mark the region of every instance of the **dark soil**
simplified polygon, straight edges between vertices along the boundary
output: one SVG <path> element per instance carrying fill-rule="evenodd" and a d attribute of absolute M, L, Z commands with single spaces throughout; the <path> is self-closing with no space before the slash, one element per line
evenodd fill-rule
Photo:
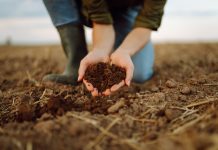
<path fill-rule="evenodd" d="M 41 82 L 43 75 L 50 73 L 57 73 L 62 71 L 66 61 L 60 46 L 38 46 L 33 47 L 29 46 L 4 46 L 0 47 L 0 150 L 16 149 L 21 150 L 44 150 L 48 149 L 59 150 L 81 150 L 85 149 L 108 150 L 176 150 L 174 149 L 183 150 L 218 150 L 218 144 L 218 54 L 218 44 L 164 44 L 155 46 L 156 50 L 155 75 L 152 79 L 143 84 L 133 84 L 129 87 L 124 87 L 113 95 L 106 97 L 98 97 L 93 99 L 82 84 L 75 86 L 70 86 L 47 83 L 45 84 Z"/>
<path fill-rule="evenodd" d="M 110 89 L 113 85 L 118 84 L 123 80 L 124 80 L 126 76 L 125 69 L 122 68 L 112 64 L 113 65 L 111 65 L 107 63 L 96 63 L 98 64 L 91 65 L 88 67 L 84 76 L 85 81 L 86 80 L 93 85 L 93 87 L 97 88 L 99 92 L 103 92 L 107 89 Z"/>

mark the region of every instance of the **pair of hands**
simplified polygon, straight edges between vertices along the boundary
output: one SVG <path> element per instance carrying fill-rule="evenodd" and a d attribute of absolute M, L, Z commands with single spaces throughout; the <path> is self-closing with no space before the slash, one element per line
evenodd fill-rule
<path fill-rule="evenodd" d="M 121 87 L 125 85 L 125 84 L 129 86 L 132 78 L 133 77 L 134 67 L 131 57 L 132 56 L 144 47 L 150 39 L 151 35 L 151 30 L 147 28 L 137 27 L 135 28 L 131 31 L 129 33 L 121 44 L 116 51 L 111 54 L 110 54 L 114 46 L 115 37 L 115 33 L 114 29 L 112 25 L 99 24 L 94 22 L 93 25 L 93 50 L 85 57 L 84 57 L 80 63 L 78 81 L 83 81 L 89 91 L 91 92 L 93 96 L 97 96 L 102 94 L 105 95 L 110 95 L 112 91 L 113 92 L 117 90 Z M 103 93 L 99 93 L 97 89 L 91 84 L 84 80 L 83 79 L 86 70 L 89 65 L 98 63 L 99 62 L 110 62 L 113 64 L 123 68 L 126 70 L 126 79 L 118 84 L 113 86 L 109 89 L 105 90 Z"/>
<path fill-rule="evenodd" d="M 121 87 L 125 85 L 125 84 L 129 86 L 133 75 L 134 66 L 132 60 L 131 61 L 131 56 L 127 53 L 118 50 L 113 53 L 110 55 L 101 50 L 93 50 L 85 57 L 84 57 L 80 63 L 78 82 L 79 81 L 83 80 L 83 82 L 88 90 L 91 92 L 92 96 L 106 95 L 110 95 L 111 93 L 116 91 Z M 125 80 L 121 81 L 119 84 L 113 85 L 110 89 L 106 89 L 104 92 L 100 93 L 98 91 L 92 84 L 83 79 L 85 72 L 88 66 L 94 64 L 98 63 L 99 62 L 111 62 L 111 63 L 126 69 L 126 76 Z"/>

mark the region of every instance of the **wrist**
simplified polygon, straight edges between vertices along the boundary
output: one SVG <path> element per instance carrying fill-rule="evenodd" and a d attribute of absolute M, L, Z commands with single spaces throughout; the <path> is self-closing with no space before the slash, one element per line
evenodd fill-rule
<path fill-rule="evenodd" d="M 109 55 L 111 53 L 112 49 L 108 49 L 96 47 L 93 47 L 92 50 L 94 52 L 101 53 L 107 55 Z"/>
<path fill-rule="evenodd" d="M 118 48 L 117 50 L 123 53 L 125 53 L 131 56 L 132 56 L 143 48 L 147 43 L 150 39 L 151 33 L 150 29 L 142 28 L 136 28 L 134 29 L 129 33 L 121 44 Z"/>
<path fill-rule="evenodd" d="M 133 54 L 130 49 L 126 48 L 123 48 L 122 47 L 118 48 L 115 52 L 120 53 L 127 55 L 132 56 Z"/>
<path fill-rule="evenodd" d="M 110 54 L 113 49 L 115 40 L 115 32 L 113 26 L 111 25 L 98 24 L 94 23 L 93 32 L 93 51 L 102 52 L 103 52 L 108 55 Z"/>

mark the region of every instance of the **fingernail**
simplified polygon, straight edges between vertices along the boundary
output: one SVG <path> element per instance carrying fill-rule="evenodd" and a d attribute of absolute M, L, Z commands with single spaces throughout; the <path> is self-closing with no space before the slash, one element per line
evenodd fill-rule
<path fill-rule="evenodd" d="M 130 81 L 127 81 L 127 85 L 130 86 Z"/>
<path fill-rule="evenodd" d="M 80 81 L 80 75 L 77 80 L 78 81 Z"/>

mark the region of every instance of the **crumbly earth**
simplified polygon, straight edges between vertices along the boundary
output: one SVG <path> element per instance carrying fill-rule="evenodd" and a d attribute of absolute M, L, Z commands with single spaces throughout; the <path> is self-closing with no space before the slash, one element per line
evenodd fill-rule
<path fill-rule="evenodd" d="M 101 97 L 95 98 L 91 97 L 82 84 L 76 87 L 49 83 L 45 84 L 41 82 L 42 78 L 45 74 L 61 72 L 66 61 L 61 50 L 61 46 L 0 46 L 0 150 L 16 149 L 23 150 L 42 150 L 46 149 L 61 150 L 80 150 L 84 149 L 109 150 L 160 150 L 185 150 L 218 150 L 218 53 L 218 43 L 213 43 L 203 44 L 197 43 L 195 44 L 165 44 L 155 45 L 156 51 L 155 74 L 153 78 L 142 85 L 132 84 L 131 87 L 125 87 L 108 97 Z"/>
<path fill-rule="evenodd" d="M 107 89 L 110 89 L 113 85 L 118 84 L 123 80 L 124 80 L 126 76 L 125 69 L 117 66 L 113 64 L 111 65 L 107 63 L 105 63 L 99 62 L 101 63 L 94 64 L 89 66 L 86 71 L 84 77 L 85 80 L 93 85 L 99 92 L 103 92 Z"/>

